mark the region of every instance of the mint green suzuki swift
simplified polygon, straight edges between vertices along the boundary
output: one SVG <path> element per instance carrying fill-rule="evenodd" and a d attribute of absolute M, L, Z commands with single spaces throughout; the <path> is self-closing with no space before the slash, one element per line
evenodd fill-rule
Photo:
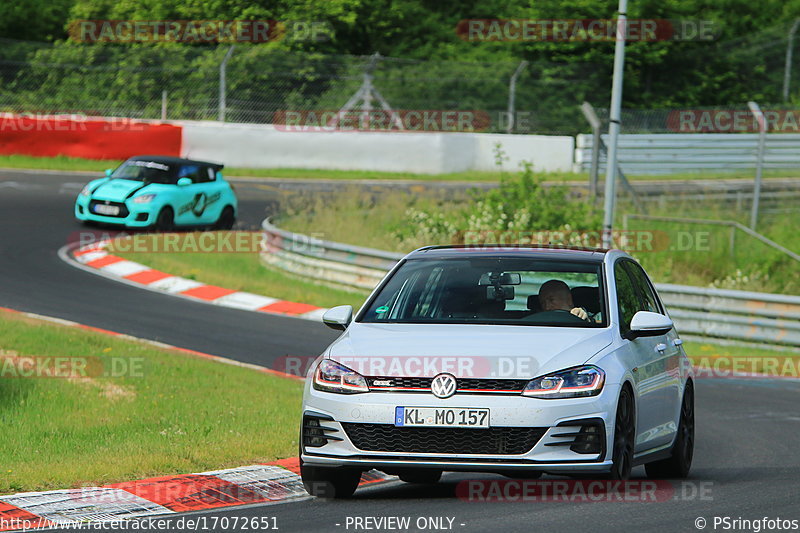
<path fill-rule="evenodd" d="M 152 228 L 167 232 L 177 227 L 212 227 L 218 229 L 231 229 L 235 222 L 238 210 L 238 202 L 232 187 L 222 176 L 222 164 L 161 156 L 136 156 L 127 160 L 115 170 L 106 170 L 106 177 L 89 182 L 78 195 L 74 210 L 75 217 L 85 223 L 99 223 L 116 225 L 132 228 Z"/>

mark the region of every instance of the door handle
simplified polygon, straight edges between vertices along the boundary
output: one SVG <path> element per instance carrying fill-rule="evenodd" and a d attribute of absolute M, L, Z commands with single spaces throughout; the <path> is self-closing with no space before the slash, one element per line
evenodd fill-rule
<path fill-rule="evenodd" d="M 672 343 L 675 346 L 679 346 L 683 344 L 683 342 L 681 339 L 677 338 L 673 340 Z"/>
<path fill-rule="evenodd" d="M 666 349 L 666 344 L 662 343 L 660 343 L 655 346 L 655 350 L 660 353 L 663 353 Z"/>

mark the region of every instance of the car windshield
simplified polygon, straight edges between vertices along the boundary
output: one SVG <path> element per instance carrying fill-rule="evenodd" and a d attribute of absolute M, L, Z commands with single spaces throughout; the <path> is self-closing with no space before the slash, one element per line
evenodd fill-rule
<path fill-rule="evenodd" d="M 519 325 L 568 327 L 604 327 L 607 323 L 599 264 L 582 262 L 561 262 L 512 257 L 507 258 L 435 259 L 411 259 L 401 265 L 379 292 L 372 299 L 359 321 L 369 323 L 441 323 Z"/>
<path fill-rule="evenodd" d="M 134 160 L 125 162 L 112 173 L 111 179 L 122 179 L 164 184 L 175 183 L 175 171 L 168 165 L 164 163 L 149 161 Z"/>

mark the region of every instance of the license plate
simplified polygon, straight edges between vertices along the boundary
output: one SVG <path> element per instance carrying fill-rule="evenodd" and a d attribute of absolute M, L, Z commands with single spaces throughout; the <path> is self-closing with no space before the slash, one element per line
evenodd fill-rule
<path fill-rule="evenodd" d="M 94 209 L 95 213 L 103 215 L 109 215 L 114 216 L 118 215 L 120 210 L 119 206 L 111 205 L 99 204 L 95 204 Z"/>
<path fill-rule="evenodd" d="M 481 408 L 438 408 L 416 407 L 396 407 L 395 422 L 395 427 L 453 427 L 476 428 L 489 428 L 489 409 Z"/>

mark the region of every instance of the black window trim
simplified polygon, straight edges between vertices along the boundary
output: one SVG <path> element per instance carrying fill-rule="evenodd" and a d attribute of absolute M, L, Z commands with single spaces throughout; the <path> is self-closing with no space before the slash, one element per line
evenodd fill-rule
<path fill-rule="evenodd" d="M 643 267 L 635 261 L 629 260 L 625 262 L 631 266 L 626 268 L 634 269 L 638 268 L 644 276 L 644 278 L 655 299 L 655 303 L 658 309 L 660 314 L 666 315 L 664 307 L 652 282 Z M 637 286 L 637 292 L 640 298 L 645 298 L 645 294 L 642 294 L 643 288 Z"/>
<path fill-rule="evenodd" d="M 629 262 L 632 260 L 623 256 L 614 261 L 612 272 L 614 279 L 617 313 L 618 323 L 618 329 L 620 334 L 624 339 L 627 331 L 623 329 L 623 320 L 620 300 L 619 295 L 619 288 L 616 277 L 617 265 L 620 265 L 621 270 L 628 278 L 633 288 L 640 307 L 642 303 L 640 297 L 639 292 L 636 288 L 635 281 L 627 269 L 624 265 L 625 262 Z"/>
<path fill-rule="evenodd" d="M 640 269 L 644 275 L 646 281 L 653 293 L 656 303 L 662 315 L 667 316 L 665 308 L 655 287 L 643 267 L 637 262 L 631 258 L 627 257 L 620 257 L 614 261 L 614 272 L 616 272 L 617 264 L 622 263 L 622 269 L 628 277 L 633 285 L 636 296 L 639 303 L 640 311 L 644 306 L 644 296 L 638 282 L 625 264 L 630 264 Z M 618 291 L 615 274 L 615 289 L 617 296 L 617 311 L 619 322 L 619 332 L 624 337 L 627 332 L 623 330 L 622 320 Z"/>

